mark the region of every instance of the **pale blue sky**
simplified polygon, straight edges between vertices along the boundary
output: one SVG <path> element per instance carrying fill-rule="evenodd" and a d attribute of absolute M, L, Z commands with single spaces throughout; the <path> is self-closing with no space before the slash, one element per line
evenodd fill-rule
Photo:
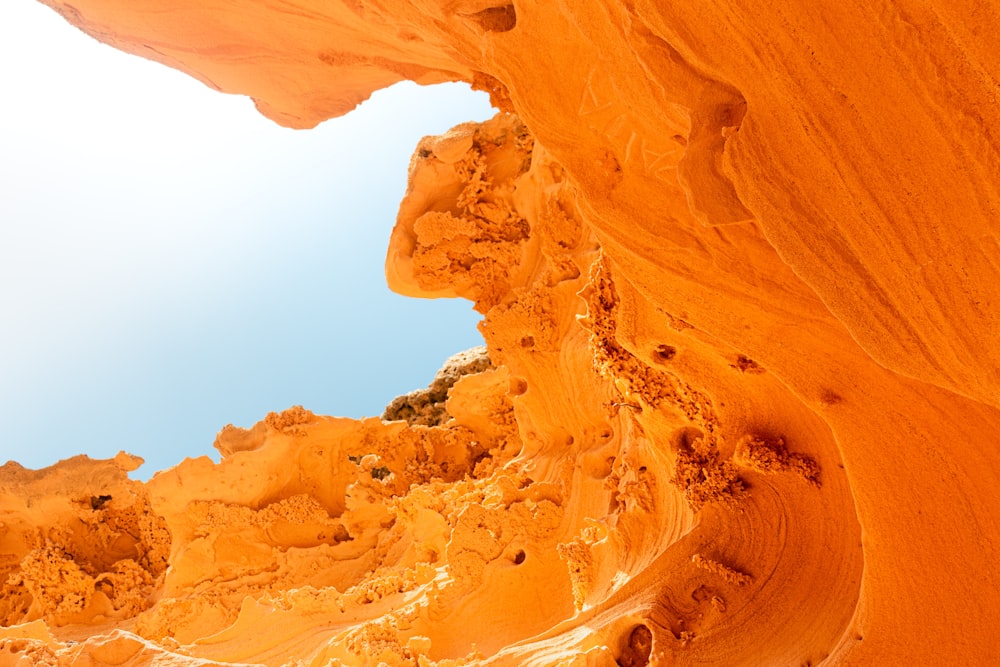
<path fill-rule="evenodd" d="M 188 456 L 213 455 L 214 434 L 228 422 L 248 427 L 271 411 L 301 404 L 318 413 L 357 417 L 377 415 L 393 396 L 427 384 L 447 355 L 483 342 L 475 328 L 479 318 L 467 301 L 407 299 L 388 292 L 382 272 L 386 245 L 403 190 L 409 158 L 420 137 L 493 115 L 485 95 L 456 84 L 424 88 L 404 83 L 377 94 L 352 114 L 307 131 L 282 129 L 258 115 L 247 98 L 218 94 L 183 74 L 97 43 L 33 0 L 5 0 L 0 5 L 0 374 L 0 465 L 9 458 L 33 469 L 79 453 L 105 459 L 124 449 L 147 459 L 135 476 L 143 478 Z"/>

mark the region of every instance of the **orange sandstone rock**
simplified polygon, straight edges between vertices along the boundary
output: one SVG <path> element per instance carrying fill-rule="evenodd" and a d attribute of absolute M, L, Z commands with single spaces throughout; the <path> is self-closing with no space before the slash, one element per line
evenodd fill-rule
<path fill-rule="evenodd" d="M 993 441 L 1000 424 L 998 82 L 1000 61 L 991 41 L 1000 13 L 991 2 L 689 3 L 390 2 L 293 0 L 289 2 L 46 0 L 69 20 L 104 41 L 188 72 L 220 90 L 252 95 L 263 113 L 286 125 L 304 128 L 342 112 L 391 82 L 462 80 L 488 92 L 501 113 L 487 123 L 463 125 L 418 145 L 385 263 L 390 287 L 413 297 L 467 297 L 481 313 L 491 367 L 459 377 L 446 392 L 410 410 L 426 421 L 356 421 L 317 416 L 299 408 L 271 415 L 251 429 L 223 428 L 216 444 L 224 460 L 192 459 L 141 484 L 126 479 L 129 462 L 74 459 L 37 473 L 10 463 L 0 471 L 1 664 L 622 665 L 994 664 L 1000 661 L 996 634 L 1000 605 L 1000 459 Z"/>

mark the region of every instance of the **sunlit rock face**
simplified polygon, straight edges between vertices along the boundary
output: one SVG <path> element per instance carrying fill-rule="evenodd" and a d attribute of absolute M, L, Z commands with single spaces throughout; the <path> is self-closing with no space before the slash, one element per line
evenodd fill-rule
<path fill-rule="evenodd" d="M 188 72 L 220 90 L 251 95 L 263 113 L 285 125 L 309 128 L 397 80 L 463 80 L 489 92 L 500 113 L 487 123 L 463 125 L 417 146 L 386 261 L 388 284 L 402 295 L 469 298 L 480 313 L 490 362 L 455 378 L 446 393 L 388 421 L 326 418 L 298 408 L 272 414 L 251 429 L 224 428 L 215 442 L 223 461 L 189 460 L 143 484 L 126 478 L 135 461 L 73 459 L 38 473 L 10 464 L 0 470 L 0 664 L 527 665 L 888 665 L 1000 663 L 996 631 L 1000 608 L 1000 412 L 1000 201 L 998 8 L 988 2 L 688 3 L 392 2 L 50 1 L 67 19 L 104 41 Z"/>

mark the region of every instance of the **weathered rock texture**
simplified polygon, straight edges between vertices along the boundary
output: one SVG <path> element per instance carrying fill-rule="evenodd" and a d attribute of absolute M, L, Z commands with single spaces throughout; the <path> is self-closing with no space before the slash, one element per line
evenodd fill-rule
<path fill-rule="evenodd" d="M 412 425 L 436 426 L 446 422 L 451 418 L 446 408 L 446 404 L 451 388 L 463 376 L 482 372 L 493 367 L 486 346 L 480 346 L 456 354 L 449 358 L 438 372 L 429 387 L 411 392 L 396 398 L 387 406 L 382 416 L 385 421 L 403 420 Z"/>
<path fill-rule="evenodd" d="M 0 472 L 3 586 L 0 660 L 23 664 L 512 665 L 983 665 L 1000 663 L 1000 458 L 995 437 L 1000 428 L 1000 201 L 998 5 L 974 0 L 618 2 L 298 0 L 237 3 L 230 0 L 46 0 L 69 20 L 104 41 L 188 72 L 220 90 L 252 95 L 263 113 L 287 126 L 310 127 L 397 80 L 463 80 L 490 93 L 500 115 L 420 143 L 387 255 L 388 283 L 403 295 L 464 297 L 476 303 L 494 369 L 464 376 L 449 390 L 448 419 L 435 426 L 319 417 L 298 408 L 270 416 L 252 429 L 224 428 L 216 442 L 224 461 L 190 460 L 142 485 L 126 480 L 127 462 L 70 461 L 38 474 L 10 465 Z"/>

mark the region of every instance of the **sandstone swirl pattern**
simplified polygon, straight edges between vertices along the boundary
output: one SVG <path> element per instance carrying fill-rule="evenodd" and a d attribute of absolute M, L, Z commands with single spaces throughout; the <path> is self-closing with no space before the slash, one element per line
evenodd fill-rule
<path fill-rule="evenodd" d="M 289 2 L 50 0 L 66 18 L 104 41 L 188 72 L 220 90 L 252 95 L 263 113 L 283 124 L 303 128 L 349 110 L 373 91 L 404 78 L 426 83 L 461 79 L 489 92 L 500 113 L 487 123 L 463 125 L 417 146 L 385 268 L 392 289 L 407 295 L 463 297 L 476 303 L 493 367 L 456 379 L 442 414 L 425 423 L 319 417 L 299 408 L 273 413 L 251 430 L 224 428 L 216 443 L 224 461 L 191 460 L 140 485 L 124 475 L 135 462 L 70 460 L 46 471 L 0 468 L 0 660 L 3 664 L 530 665 L 799 665 L 992 664 L 1000 661 L 995 635 L 1000 607 L 1000 460 L 995 441 L 1000 421 L 998 74 L 1000 59 L 991 41 L 1000 17 L 990 2 L 686 3 L 634 2 Z"/>

